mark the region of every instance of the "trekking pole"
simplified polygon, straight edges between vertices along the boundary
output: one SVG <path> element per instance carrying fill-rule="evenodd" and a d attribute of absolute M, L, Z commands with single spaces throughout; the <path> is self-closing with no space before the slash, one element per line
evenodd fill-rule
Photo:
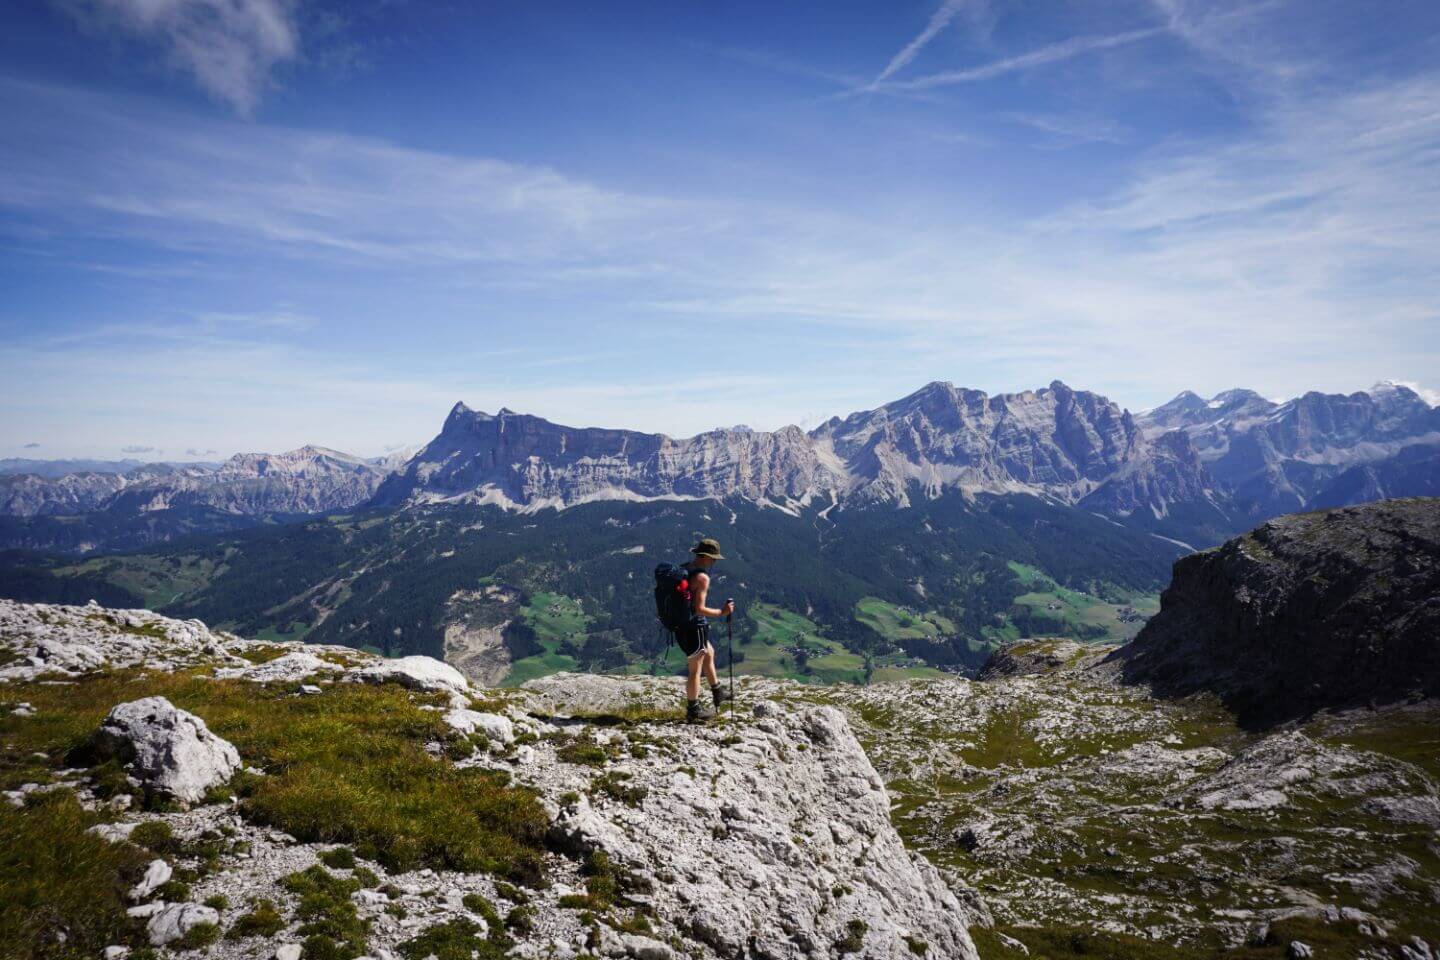
<path fill-rule="evenodd" d="M 727 598 L 727 605 L 730 605 L 731 611 L 727 616 L 727 651 L 730 693 L 730 711 L 733 719 L 733 714 L 735 702 L 734 697 L 734 671 L 733 648 L 733 598 Z"/>

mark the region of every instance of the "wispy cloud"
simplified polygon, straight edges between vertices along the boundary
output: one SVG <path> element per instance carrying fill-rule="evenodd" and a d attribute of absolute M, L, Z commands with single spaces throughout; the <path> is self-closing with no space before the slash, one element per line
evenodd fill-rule
<path fill-rule="evenodd" d="M 294 0 L 52 0 L 88 29 L 123 32 L 162 46 L 171 64 L 190 75 L 203 90 L 245 115 L 251 114 L 270 85 L 275 66 L 295 58 L 301 47 Z"/>
<path fill-rule="evenodd" d="M 25 449 L 39 449 L 42 445 L 37 442 L 30 442 L 23 445 Z"/>
<path fill-rule="evenodd" d="M 120 448 L 121 452 L 127 454 L 140 454 L 163 453 L 163 450 L 160 450 L 153 446 L 141 445 L 128 445 Z"/>
<path fill-rule="evenodd" d="M 657 230 L 692 235 L 708 219 L 698 206 L 608 190 L 543 167 L 410 149 L 363 137 L 206 120 L 150 109 L 140 102 L 0 79 L 0 110 L 13 119 L 0 136 L 0 206 L 44 212 L 49 231 L 125 234 L 185 253 L 224 246 L 232 252 L 271 252 L 281 248 L 304 256 L 363 262 L 476 264 L 538 262 L 634 265 L 634 244 L 653 240 Z"/>
<path fill-rule="evenodd" d="M 1010 112 L 1001 115 L 1005 119 L 1048 135 L 1048 143 L 1052 146 L 1067 146 L 1086 143 L 1106 143 L 1117 144 L 1126 142 L 1130 135 L 1126 128 L 1111 118 L 1093 115 Z"/>
<path fill-rule="evenodd" d="M 859 75 L 823 69 L 771 51 L 731 46 L 722 48 L 715 52 L 729 59 L 770 69 L 778 73 L 822 81 L 828 84 L 849 88 L 860 86 L 864 82 Z"/>
<path fill-rule="evenodd" d="M 872 82 L 872 86 L 882 83 L 911 63 L 927 45 L 949 25 L 961 11 L 967 0 L 944 0 L 940 7 L 935 10 L 924 29 L 896 54 L 891 59 Z"/>

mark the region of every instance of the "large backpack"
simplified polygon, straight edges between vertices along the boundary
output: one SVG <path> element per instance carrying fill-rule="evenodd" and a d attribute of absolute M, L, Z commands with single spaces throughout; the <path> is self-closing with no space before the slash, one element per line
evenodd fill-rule
<path fill-rule="evenodd" d="M 689 625 L 693 621 L 692 599 L 688 571 L 682 566 L 669 563 L 661 563 L 655 569 L 655 596 L 657 616 L 664 629 L 672 635 L 677 631 Z"/>

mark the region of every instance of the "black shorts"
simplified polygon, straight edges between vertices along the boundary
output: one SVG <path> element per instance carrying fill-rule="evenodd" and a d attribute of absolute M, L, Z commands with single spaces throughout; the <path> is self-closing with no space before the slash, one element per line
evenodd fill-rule
<path fill-rule="evenodd" d="M 676 640 L 677 644 L 688 659 L 702 652 L 708 644 L 708 624 L 691 624 L 676 631 Z"/>

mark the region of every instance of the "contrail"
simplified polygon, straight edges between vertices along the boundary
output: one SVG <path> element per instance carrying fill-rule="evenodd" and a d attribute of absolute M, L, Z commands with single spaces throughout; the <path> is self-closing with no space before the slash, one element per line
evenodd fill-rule
<path fill-rule="evenodd" d="M 966 0 L 946 0 L 933 14 L 925 29 L 893 57 L 887 65 L 875 79 L 872 85 L 877 85 L 886 80 L 912 61 L 928 43 L 946 27 L 959 12 Z"/>

